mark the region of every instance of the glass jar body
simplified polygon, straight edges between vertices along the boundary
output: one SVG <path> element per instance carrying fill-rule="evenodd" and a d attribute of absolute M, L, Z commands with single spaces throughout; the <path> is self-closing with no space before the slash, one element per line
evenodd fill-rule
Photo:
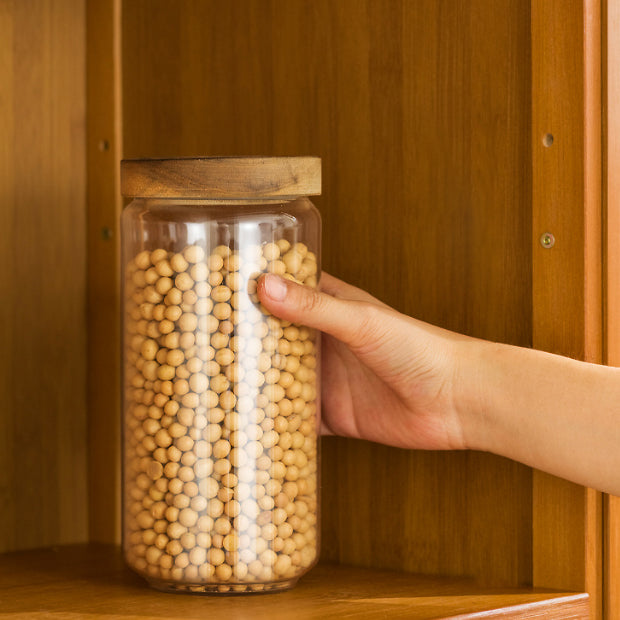
<path fill-rule="evenodd" d="M 290 588 L 317 560 L 319 541 L 318 505 L 319 471 L 319 336 L 312 330 L 275 318 L 260 305 L 256 293 L 257 278 L 270 271 L 315 287 L 320 273 L 320 216 L 308 198 L 274 202 L 181 200 L 177 199 L 135 199 L 122 213 L 123 317 L 123 549 L 127 563 L 155 587 L 166 590 L 214 593 L 254 592 Z"/>

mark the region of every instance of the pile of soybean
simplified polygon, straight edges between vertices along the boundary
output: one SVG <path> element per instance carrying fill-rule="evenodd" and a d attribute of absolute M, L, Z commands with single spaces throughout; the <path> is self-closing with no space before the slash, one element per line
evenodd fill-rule
<path fill-rule="evenodd" d="M 317 258 L 304 244 L 283 240 L 235 249 L 222 244 L 208 251 L 194 243 L 175 253 L 162 248 L 140 252 L 126 264 L 125 326 L 124 497 L 125 504 L 124 541 L 126 559 L 132 568 L 158 586 L 199 591 L 243 591 L 276 588 L 297 578 L 313 565 L 317 555 L 317 382 L 316 336 L 312 329 L 293 325 L 270 315 L 259 303 L 256 291 L 258 276 L 269 271 L 312 287 L 317 287 Z"/>

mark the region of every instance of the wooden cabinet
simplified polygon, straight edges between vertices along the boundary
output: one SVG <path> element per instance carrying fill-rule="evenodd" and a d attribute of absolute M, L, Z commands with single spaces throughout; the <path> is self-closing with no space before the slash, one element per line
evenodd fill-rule
<path fill-rule="evenodd" d="M 9 269 L 2 270 L 5 340 L 0 493 L 7 508 L 0 512 L 0 549 L 8 551 L 73 542 L 119 542 L 119 396 L 118 219 L 122 204 L 117 186 L 120 157 L 212 155 L 320 155 L 323 159 L 324 195 L 316 201 L 324 219 L 324 269 L 366 289 L 402 311 L 441 326 L 483 338 L 544 349 L 595 362 L 620 364 L 619 261 L 620 167 L 620 2 L 613 0 L 241 0 L 237 2 L 170 0 L 0 0 L 0 139 L 0 185 L 3 195 L 0 253 Z M 587 592 L 591 618 L 620 618 L 618 585 L 620 509 L 617 500 L 489 454 L 408 452 L 350 440 L 328 438 L 323 449 L 323 560 L 328 563 L 399 572 L 398 585 L 384 596 L 412 600 L 393 617 L 424 617 L 414 605 L 417 590 L 429 596 L 431 580 L 453 579 L 462 595 L 485 596 L 481 590 Z M 432 613 L 454 614 L 447 601 Z M 506 605 L 488 595 L 486 609 Z M 485 609 L 462 603 L 461 614 Z M 514 608 L 514 617 L 530 617 L 526 608 Z M 438 584 L 436 594 L 447 598 L 449 590 Z M 391 580 L 377 572 L 377 584 Z M 551 233 L 554 246 L 540 240 Z M 380 587 L 369 598 L 382 598 Z"/>

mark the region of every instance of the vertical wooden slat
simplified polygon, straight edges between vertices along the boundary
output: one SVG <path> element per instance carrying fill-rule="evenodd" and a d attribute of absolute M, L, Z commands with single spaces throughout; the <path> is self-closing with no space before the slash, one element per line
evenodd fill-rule
<path fill-rule="evenodd" d="M 544 2 L 534 0 L 532 4 L 532 142 L 533 179 L 533 347 L 593 362 L 602 362 L 602 307 L 600 126 L 600 0 L 551 0 Z M 592 617 L 600 617 L 602 610 L 602 501 L 599 493 L 536 472 L 534 476 L 533 575 L 534 585 L 586 590 L 590 593 Z M 547 250 L 539 241 L 544 232 L 555 236 L 555 245 Z"/>
<path fill-rule="evenodd" d="M 614 496 L 605 496 L 604 533 L 605 558 L 604 573 L 604 620 L 618 620 L 620 616 L 620 497 Z"/>
<path fill-rule="evenodd" d="M 14 1 L 0 3 L 0 76 L 2 80 L 3 97 L 0 97 L 0 195 L 4 204 L 0 211 L 0 231 L 10 231 L 14 229 L 15 210 L 13 206 L 16 192 L 13 162 L 13 146 L 15 138 L 15 129 L 13 99 L 14 76 L 13 65 L 13 21 Z M 13 417 L 5 414 L 0 419 L 0 453 L 8 459 L 0 468 L 0 501 L 7 507 L 12 498 L 14 471 L 8 465 L 14 461 L 13 422 Z M 8 534 L 8 539 L 0 541 L 0 550 L 12 549 L 15 545 L 11 533 L 16 528 L 14 511 L 5 510 L 0 511 L 0 529 Z M 12 351 L 14 346 L 13 337 L 14 331 L 8 320 L 3 320 L 1 335 L 5 352 Z M 0 373 L 0 394 L 5 395 L 10 393 L 12 381 L 10 369 Z M 13 283 L 11 269 L 0 269 L 0 286 L 2 291 L 10 291 Z M 4 261 L 8 260 L 12 254 L 8 244 L 8 234 L 1 232 L 0 258 Z M 0 317 L 8 319 L 3 313 Z"/>
<path fill-rule="evenodd" d="M 601 0 L 582 0 L 584 17 L 583 38 L 584 69 L 583 76 L 584 102 L 583 112 L 584 120 L 584 247 L 585 272 L 584 277 L 584 335 L 584 359 L 589 362 L 603 363 L 604 338 L 603 334 L 603 229 L 602 176 L 602 124 L 601 71 L 602 67 L 601 48 Z M 603 494 L 592 489 L 586 489 L 585 588 L 590 595 L 590 611 L 592 617 L 601 618 L 603 613 Z"/>
<path fill-rule="evenodd" d="M 119 296 L 119 218 L 121 207 L 119 184 L 119 163 L 122 150 L 120 96 L 120 26 L 121 0 L 92 0 L 87 3 L 87 26 L 88 40 L 87 63 L 87 104 L 88 116 L 87 139 L 88 218 L 87 227 L 88 259 L 88 320 L 89 342 L 88 350 L 89 452 L 89 532 L 91 541 L 118 542 L 120 538 L 120 438 L 120 323 Z"/>
<path fill-rule="evenodd" d="M 603 5 L 603 104 L 604 108 L 603 123 L 603 178 L 605 221 L 605 342 L 606 364 L 620 367 L 620 159 L 620 0 L 604 0 Z M 605 563 L 604 620 L 620 620 L 620 497 L 606 496 L 604 521 L 605 527 Z"/>
<path fill-rule="evenodd" d="M 86 540 L 87 455 L 84 440 L 86 426 L 85 357 L 86 341 L 85 305 L 86 283 L 84 217 L 85 189 L 84 143 L 85 121 L 85 71 L 84 0 L 15 0 L 0 2 L 0 261 L 2 268 L 0 275 L 0 334 L 0 550 L 18 549 Z"/>

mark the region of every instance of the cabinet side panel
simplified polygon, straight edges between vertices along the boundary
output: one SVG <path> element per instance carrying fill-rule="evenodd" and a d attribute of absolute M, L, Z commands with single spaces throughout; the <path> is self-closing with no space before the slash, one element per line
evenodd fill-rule
<path fill-rule="evenodd" d="M 86 292 L 84 131 L 85 127 L 84 0 L 7 1 L 0 3 L 0 258 L 3 266 L 0 275 L 2 334 L 0 376 L 0 551 L 84 541 L 87 537 L 85 352 L 86 348 L 85 300 Z"/>
<path fill-rule="evenodd" d="M 544 3 L 532 2 L 532 48 L 533 276 L 533 344 L 537 348 L 596 363 L 602 363 L 602 317 L 601 107 L 600 4 L 598 0 L 554 0 Z M 592 617 L 599 617 L 602 612 L 602 499 L 600 493 L 560 480 L 539 472 L 534 472 L 534 585 L 587 591 L 590 596 Z M 547 248 L 541 240 L 550 233 L 556 242 Z"/>
<path fill-rule="evenodd" d="M 90 0 L 87 4 L 86 22 L 88 38 L 87 61 L 87 97 L 88 115 L 87 132 L 88 190 L 87 194 L 88 292 L 88 372 L 87 383 L 89 410 L 88 444 L 89 450 L 89 539 L 94 542 L 119 543 L 120 539 L 120 312 L 119 256 L 121 196 L 119 186 L 121 153 L 120 126 L 120 18 L 121 0 Z"/>
<path fill-rule="evenodd" d="M 192 155 L 320 155 L 323 159 L 324 195 L 316 199 L 324 220 L 324 265 L 328 271 L 366 289 L 403 312 L 472 335 L 527 346 L 531 345 L 531 307 L 530 24 L 529 1 L 474 0 L 467 3 L 384 0 L 241 0 L 232 4 L 195 1 L 132 0 L 123 4 L 123 135 L 125 157 Z M 476 575 L 482 582 L 515 585 L 531 582 L 531 470 L 487 454 L 411 453 L 337 438 L 325 441 L 323 476 L 324 559 L 432 573 Z"/>
<path fill-rule="evenodd" d="M 617 240 L 620 229 L 620 136 L 620 2 L 616 0 L 606 0 L 603 4 L 604 8 L 603 23 L 603 104 L 604 108 L 603 183 L 606 220 L 605 327 L 606 363 L 620 367 L 620 245 Z M 605 503 L 605 620 L 620 620 L 620 497 L 608 496 Z"/>

